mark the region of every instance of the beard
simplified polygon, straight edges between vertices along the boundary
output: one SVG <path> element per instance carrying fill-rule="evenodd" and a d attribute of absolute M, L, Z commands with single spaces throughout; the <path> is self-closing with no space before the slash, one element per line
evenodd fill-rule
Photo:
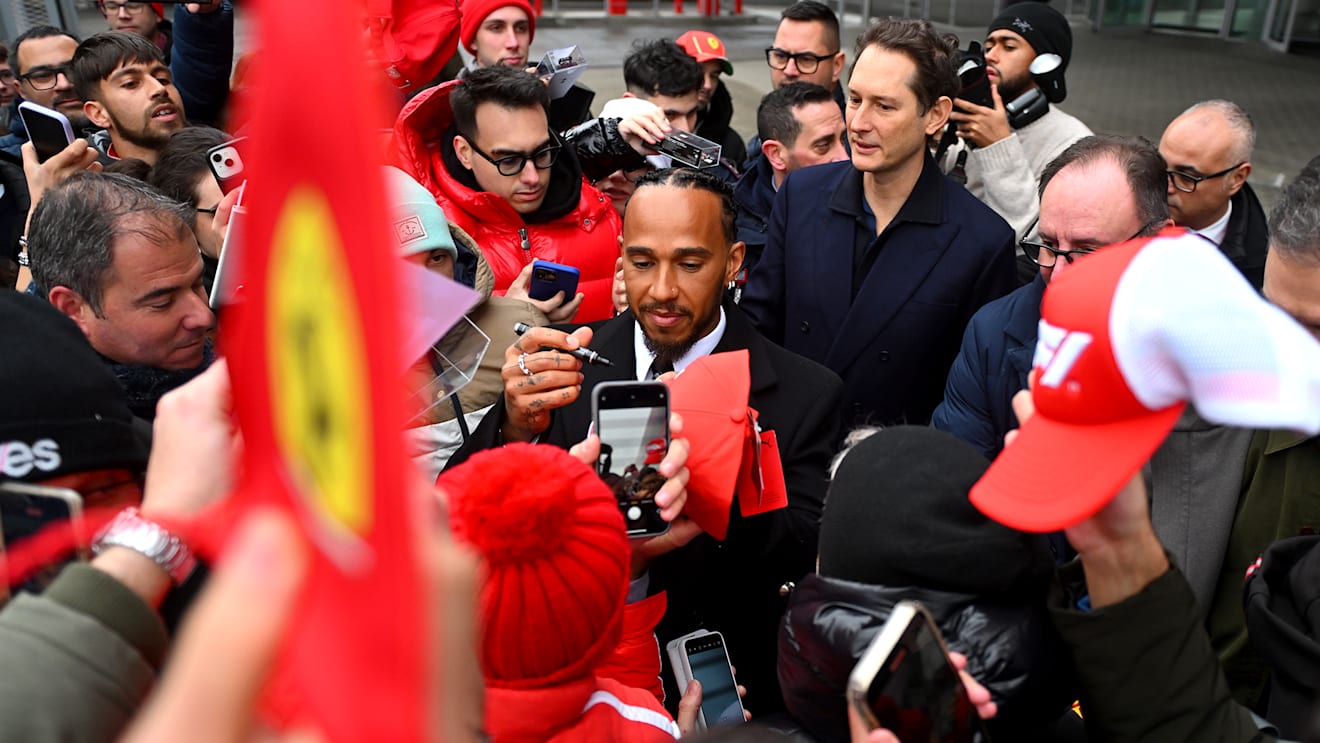
<path fill-rule="evenodd" d="M 152 99 L 151 109 L 163 103 L 174 105 L 178 117 L 173 128 L 168 129 L 153 126 L 153 120 L 150 115 L 150 108 L 144 115 L 144 120 L 140 126 L 135 127 L 126 125 L 124 121 L 107 108 L 105 110 L 117 134 L 131 144 L 148 150 L 159 150 L 165 146 L 173 132 L 185 127 L 181 107 L 166 97 L 162 99 Z"/>
<path fill-rule="evenodd" d="M 705 336 L 718 324 L 720 304 L 717 302 L 712 304 L 709 312 L 692 325 L 692 332 L 686 337 L 674 340 L 655 339 L 645 333 L 643 335 L 645 346 L 656 356 L 652 367 L 673 369 L 675 362 L 689 352 L 696 342 Z M 692 312 L 687 308 L 676 304 L 658 303 L 652 303 L 641 306 L 641 312 L 659 311 L 692 317 Z"/>
<path fill-rule="evenodd" d="M 1029 88 L 1034 82 L 1029 73 L 1014 79 L 1006 79 L 1001 75 L 998 87 L 1000 96 L 1005 105 L 1015 100 Z"/>

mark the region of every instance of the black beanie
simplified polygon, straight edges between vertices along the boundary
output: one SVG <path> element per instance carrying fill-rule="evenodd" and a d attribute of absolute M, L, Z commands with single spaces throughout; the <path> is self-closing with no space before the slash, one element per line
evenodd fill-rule
<path fill-rule="evenodd" d="M 144 470 L 149 453 L 147 443 L 139 436 L 119 382 L 95 352 L 77 325 L 42 299 L 17 292 L 0 290 L 0 392 L 4 401 L 0 408 L 0 481 L 11 480 L 38 482 L 72 473 L 117 468 Z"/>
<path fill-rule="evenodd" d="M 1059 11 L 1043 2 L 1028 1 L 1007 6 L 990 24 L 987 33 L 1003 29 L 1017 33 L 1031 45 L 1037 55 L 1050 53 L 1059 55 L 1062 59 L 1062 70 L 1066 70 L 1070 60 L 1072 48 L 1072 33 L 1068 21 Z"/>
<path fill-rule="evenodd" d="M 880 430 L 848 450 L 829 487 L 819 537 L 819 574 L 827 577 L 890 587 L 917 587 L 982 595 L 1031 593 L 1045 588 L 1053 571 L 1053 559 L 1045 536 L 1014 531 L 987 518 L 969 503 L 968 491 L 990 465 L 987 459 L 968 444 L 947 433 L 926 427 L 902 426 Z"/>

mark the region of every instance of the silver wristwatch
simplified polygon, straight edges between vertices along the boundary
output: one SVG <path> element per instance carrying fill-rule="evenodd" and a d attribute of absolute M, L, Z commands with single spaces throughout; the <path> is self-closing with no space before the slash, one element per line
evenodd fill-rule
<path fill-rule="evenodd" d="M 92 550 L 98 554 L 111 546 L 123 547 L 142 554 L 160 566 L 171 578 L 175 585 L 181 584 L 195 568 L 196 560 L 187 546 L 182 540 L 159 525 L 141 516 L 136 508 L 127 508 L 119 513 L 98 535 Z"/>

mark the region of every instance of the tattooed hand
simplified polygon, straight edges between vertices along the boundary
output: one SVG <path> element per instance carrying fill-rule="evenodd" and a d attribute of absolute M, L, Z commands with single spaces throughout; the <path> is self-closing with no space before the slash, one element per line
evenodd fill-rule
<path fill-rule="evenodd" d="M 574 402 L 580 393 L 583 378 L 580 361 L 559 349 L 575 349 L 588 344 L 593 336 L 590 328 L 580 328 L 569 334 L 546 327 L 538 327 L 528 331 L 506 350 L 502 374 L 504 386 L 504 420 L 502 431 L 504 442 L 527 442 L 545 431 L 550 425 L 551 411 Z"/>

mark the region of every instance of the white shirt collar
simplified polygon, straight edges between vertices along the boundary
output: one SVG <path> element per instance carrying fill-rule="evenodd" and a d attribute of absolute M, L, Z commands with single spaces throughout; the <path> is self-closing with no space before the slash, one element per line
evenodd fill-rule
<path fill-rule="evenodd" d="M 1232 203 L 1230 201 L 1226 210 L 1222 217 L 1212 224 L 1201 230 L 1194 231 L 1210 240 L 1216 245 L 1221 245 L 1226 235 L 1228 223 L 1232 213 Z"/>
<path fill-rule="evenodd" d="M 713 330 L 699 340 L 681 357 L 674 364 L 675 372 L 681 372 L 695 360 L 711 353 L 721 340 L 726 327 L 726 318 L 724 310 L 720 307 L 719 321 Z M 654 353 L 646 346 L 644 332 L 640 323 L 634 320 L 634 344 L 636 367 L 636 378 L 640 381 L 646 379 L 655 357 Z"/>

